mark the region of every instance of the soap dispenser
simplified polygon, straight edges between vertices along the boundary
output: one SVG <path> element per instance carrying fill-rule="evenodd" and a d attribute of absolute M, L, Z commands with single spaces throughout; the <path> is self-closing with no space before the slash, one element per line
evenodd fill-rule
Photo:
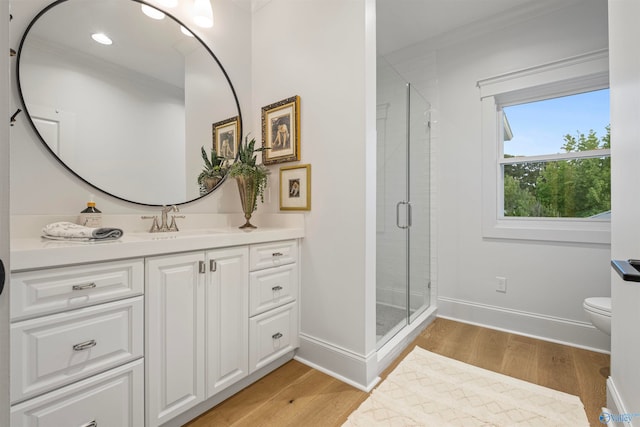
<path fill-rule="evenodd" d="M 87 203 L 87 207 L 80 214 L 78 223 L 83 226 L 94 228 L 98 228 L 102 226 L 102 216 L 101 211 L 96 208 L 96 204 L 94 200 L 92 195 Z"/>

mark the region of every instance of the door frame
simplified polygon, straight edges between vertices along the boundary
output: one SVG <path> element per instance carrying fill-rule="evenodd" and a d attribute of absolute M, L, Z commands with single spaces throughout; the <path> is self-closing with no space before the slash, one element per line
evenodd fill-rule
<path fill-rule="evenodd" d="M 10 18 L 8 1 L 0 1 L 0 22 L 7 23 L 0 26 L 0 51 L 6 52 L 0 56 L 0 99 L 4 101 L 0 103 L 0 129 L 0 259 L 3 263 L 6 273 L 4 289 L 0 297 L 0 425 L 9 425 L 10 420 L 9 389 L 9 282 L 8 273 L 10 271 L 9 254 L 9 128 L 10 106 L 9 102 L 10 96 L 10 63 L 11 57 L 6 53 L 9 49 L 9 24 Z"/>

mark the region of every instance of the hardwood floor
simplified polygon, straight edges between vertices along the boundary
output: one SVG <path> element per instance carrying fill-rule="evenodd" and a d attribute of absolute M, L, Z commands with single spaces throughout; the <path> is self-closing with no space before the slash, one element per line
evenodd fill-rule
<path fill-rule="evenodd" d="M 601 371 L 606 372 L 610 366 L 608 355 L 438 318 L 424 330 L 393 364 L 382 375 L 383 379 L 416 345 L 433 352 L 480 367 L 571 394 L 579 396 L 584 404 L 591 426 L 599 426 L 600 408 L 606 404 L 606 380 Z M 274 426 L 281 427 L 340 426 L 355 409 L 367 398 L 367 394 L 296 361 L 291 361 L 186 425 L 190 427 L 235 426 Z"/>

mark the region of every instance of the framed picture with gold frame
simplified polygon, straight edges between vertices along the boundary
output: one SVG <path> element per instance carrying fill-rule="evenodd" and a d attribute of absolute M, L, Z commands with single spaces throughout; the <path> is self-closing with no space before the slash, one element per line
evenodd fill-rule
<path fill-rule="evenodd" d="M 239 117 L 237 116 L 212 124 L 213 146 L 218 156 L 233 159 L 236 157 L 238 144 L 240 140 L 239 131 Z"/>
<path fill-rule="evenodd" d="M 305 165 L 299 165 L 280 168 L 280 210 L 311 210 L 311 165 L 307 164 Z"/>
<path fill-rule="evenodd" d="M 294 96 L 269 105 L 262 108 L 262 145 L 265 149 L 262 153 L 263 164 L 267 165 L 300 160 L 300 96 Z"/>

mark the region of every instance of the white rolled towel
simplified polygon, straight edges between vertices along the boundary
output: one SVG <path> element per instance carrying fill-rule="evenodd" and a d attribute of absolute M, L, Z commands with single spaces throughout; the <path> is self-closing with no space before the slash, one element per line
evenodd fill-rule
<path fill-rule="evenodd" d="M 57 222 L 46 225 L 42 230 L 42 237 L 50 239 L 59 240 L 88 241 L 95 241 L 114 240 L 120 238 L 123 234 L 123 230 L 118 228 L 105 227 L 97 228 L 88 227 L 69 222 Z"/>

